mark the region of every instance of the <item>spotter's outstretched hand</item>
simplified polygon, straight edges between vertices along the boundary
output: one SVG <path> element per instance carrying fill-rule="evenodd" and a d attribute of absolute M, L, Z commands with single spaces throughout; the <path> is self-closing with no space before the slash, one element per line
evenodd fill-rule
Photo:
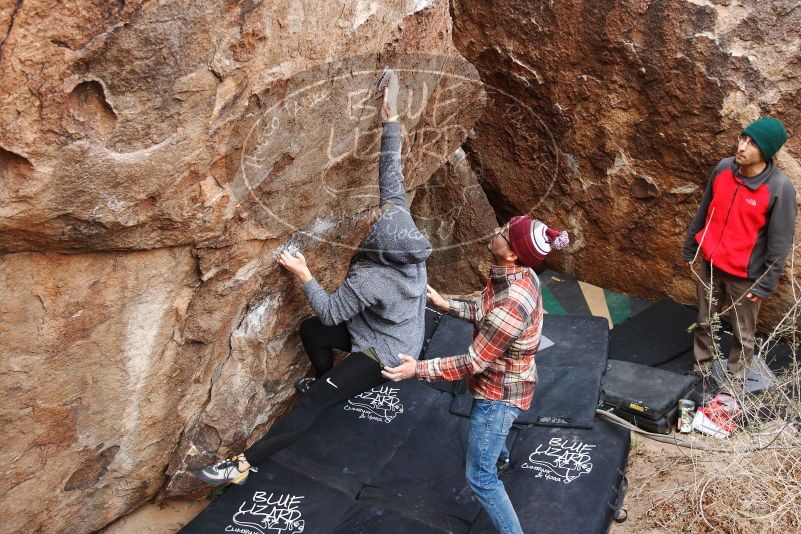
<path fill-rule="evenodd" d="M 449 301 L 445 299 L 434 289 L 430 285 L 426 285 L 426 296 L 427 300 L 430 304 L 444 313 L 448 311 L 450 307 Z"/>
<path fill-rule="evenodd" d="M 398 357 L 404 362 L 400 365 L 395 367 L 385 367 L 382 371 L 382 375 L 392 381 L 397 382 L 406 379 L 416 377 L 416 366 L 417 362 L 410 356 L 405 354 L 399 353 Z"/>

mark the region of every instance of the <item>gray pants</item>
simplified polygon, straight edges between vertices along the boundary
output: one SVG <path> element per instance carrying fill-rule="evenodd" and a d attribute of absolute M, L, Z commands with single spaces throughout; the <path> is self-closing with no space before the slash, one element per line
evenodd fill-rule
<path fill-rule="evenodd" d="M 751 302 L 744 296 L 752 287 L 754 280 L 737 277 L 715 268 L 712 274 L 712 294 L 714 301 L 710 307 L 709 294 L 704 284 L 709 284 L 710 274 L 710 266 L 708 262 L 702 262 L 699 282 L 697 287 L 699 303 L 698 327 L 695 334 L 694 345 L 694 356 L 697 363 L 708 362 L 713 358 L 711 329 L 709 323 L 710 316 L 720 312 L 736 302 L 729 312 L 729 316 L 734 336 L 733 342 L 728 355 L 728 367 L 731 372 L 742 373 L 751 365 L 754 350 L 757 319 L 760 303 Z"/>

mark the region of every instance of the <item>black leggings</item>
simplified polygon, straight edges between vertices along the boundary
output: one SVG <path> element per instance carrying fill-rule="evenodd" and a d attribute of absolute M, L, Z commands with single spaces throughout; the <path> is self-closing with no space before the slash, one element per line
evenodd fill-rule
<path fill-rule="evenodd" d="M 332 347 L 342 350 L 351 350 L 351 339 L 344 324 L 333 326 L 324 326 L 316 316 L 301 323 L 300 332 L 302 342 L 309 356 L 318 378 L 299 405 L 277 424 L 271 428 L 265 436 L 244 453 L 250 464 L 258 465 L 274 453 L 294 443 L 308 430 L 324 411 L 352 397 L 388 381 L 382 376 L 378 363 L 361 352 L 352 353 L 334 368 Z"/>

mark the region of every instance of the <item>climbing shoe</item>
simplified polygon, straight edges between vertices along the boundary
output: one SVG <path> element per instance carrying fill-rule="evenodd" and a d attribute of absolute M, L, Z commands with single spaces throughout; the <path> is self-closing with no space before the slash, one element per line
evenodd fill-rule
<path fill-rule="evenodd" d="M 316 380 L 315 378 L 302 378 L 295 382 L 295 388 L 299 394 L 305 396 L 311 388 Z"/>
<path fill-rule="evenodd" d="M 216 464 L 210 465 L 197 471 L 196 476 L 202 481 L 211 485 L 220 485 L 233 483 L 239 485 L 244 484 L 250 471 L 257 472 L 257 468 L 251 466 L 240 471 L 239 464 L 245 459 L 238 456 L 234 456 Z"/>

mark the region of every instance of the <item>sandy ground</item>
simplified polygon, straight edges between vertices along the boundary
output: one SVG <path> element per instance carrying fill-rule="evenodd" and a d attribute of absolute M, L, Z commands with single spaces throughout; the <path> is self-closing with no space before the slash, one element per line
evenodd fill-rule
<path fill-rule="evenodd" d="M 695 473 L 693 469 L 693 462 L 715 462 L 711 453 L 698 450 L 693 450 L 655 441 L 637 434 L 632 434 L 632 446 L 630 451 L 626 473 L 629 483 L 628 490 L 624 503 L 624 508 L 627 512 L 627 519 L 622 523 L 613 523 L 609 534 L 660 534 L 670 532 L 681 532 L 685 530 L 666 524 L 671 518 L 663 516 L 671 505 L 658 507 L 654 504 L 679 500 L 672 497 L 689 490 L 695 482 Z M 674 432 L 671 436 L 687 440 L 688 436 Z M 693 434 L 694 439 L 698 439 L 698 434 Z"/>
<path fill-rule="evenodd" d="M 209 501 L 205 500 L 198 501 L 180 500 L 173 500 L 160 505 L 150 503 L 146 504 L 127 516 L 121 518 L 102 530 L 100 534 L 172 534 L 177 532 L 206 507 Z"/>

